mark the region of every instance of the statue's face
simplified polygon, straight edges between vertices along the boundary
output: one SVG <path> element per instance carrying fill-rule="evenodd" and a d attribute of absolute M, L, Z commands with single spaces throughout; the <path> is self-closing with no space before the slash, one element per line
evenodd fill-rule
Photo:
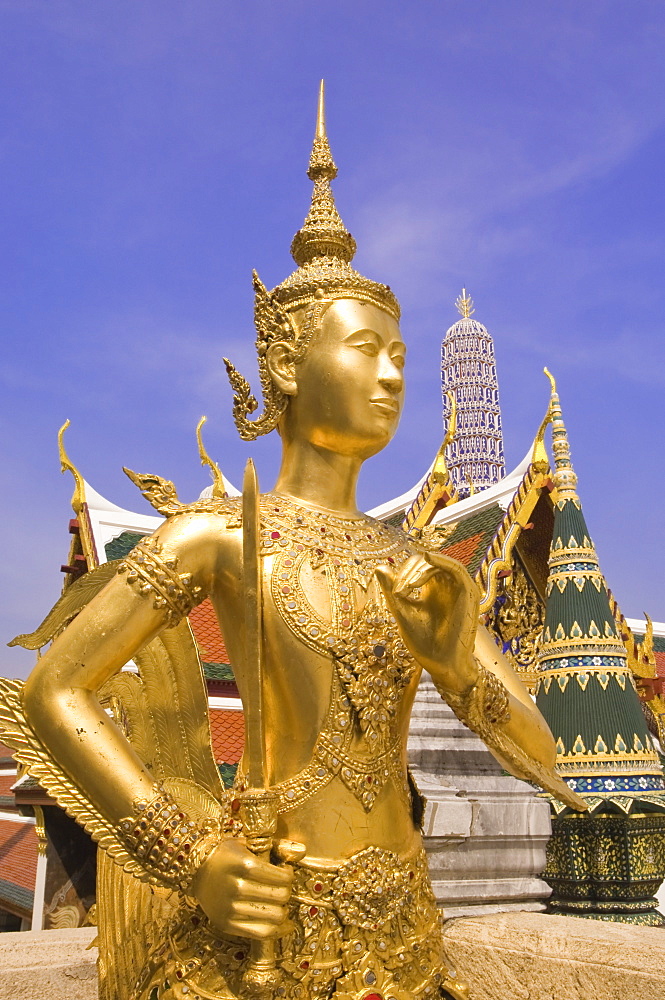
<path fill-rule="evenodd" d="M 296 367 L 297 394 L 290 400 L 292 432 L 304 436 L 312 443 L 331 451 L 364 459 L 380 451 L 391 439 L 398 425 L 404 394 L 403 372 L 406 350 L 397 321 L 379 307 L 354 300 L 341 299 L 334 302 L 326 311 L 319 331 L 315 334 L 305 357 Z"/>

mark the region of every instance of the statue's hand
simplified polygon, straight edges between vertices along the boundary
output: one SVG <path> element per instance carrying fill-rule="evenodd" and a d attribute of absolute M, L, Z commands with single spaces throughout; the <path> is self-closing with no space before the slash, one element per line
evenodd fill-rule
<path fill-rule="evenodd" d="M 263 940 L 290 932 L 291 926 L 287 920 L 287 910 L 293 878 L 293 869 L 287 865 L 274 865 L 262 860 L 250 852 L 241 840 L 228 838 L 221 843 L 205 860 L 196 873 L 189 891 L 197 900 L 211 922 L 221 933 Z"/>
<path fill-rule="evenodd" d="M 435 680 L 453 693 L 461 693 L 469 689 L 476 681 L 477 669 L 472 655 L 478 622 L 478 609 L 479 599 L 477 587 L 461 564 L 439 553 L 411 556 L 396 572 L 386 565 L 377 568 L 376 575 L 389 607 L 397 622 L 404 641 L 414 658 L 431 673 Z"/>

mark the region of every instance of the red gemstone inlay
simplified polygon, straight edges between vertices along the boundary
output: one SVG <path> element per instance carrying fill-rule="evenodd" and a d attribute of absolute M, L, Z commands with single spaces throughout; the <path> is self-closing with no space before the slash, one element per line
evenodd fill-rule
<path fill-rule="evenodd" d="M 241 804 L 241 802 L 239 798 L 237 798 L 233 800 L 231 804 L 231 808 L 232 812 L 238 812 L 240 808 Z"/>
<path fill-rule="evenodd" d="M 317 915 L 319 911 L 317 906 L 311 906 L 309 910 L 309 914 L 313 917 Z"/>
<path fill-rule="evenodd" d="M 373 992 L 375 993 L 369 993 L 364 995 L 363 1000 L 384 1000 L 383 995 Z"/>
<path fill-rule="evenodd" d="M 321 891 L 323 887 L 322 883 L 318 882 L 314 884 L 314 890 L 318 892 L 320 892 Z"/>
<path fill-rule="evenodd" d="M 272 531 L 271 534 L 271 538 L 274 539 L 279 539 L 281 536 L 279 531 Z"/>
<path fill-rule="evenodd" d="M 236 960 L 241 961 L 245 958 L 245 953 L 241 951 L 237 951 L 234 956 Z"/>
<path fill-rule="evenodd" d="M 309 961 L 306 960 L 300 963 L 300 968 L 305 970 L 309 969 L 310 965 Z"/>

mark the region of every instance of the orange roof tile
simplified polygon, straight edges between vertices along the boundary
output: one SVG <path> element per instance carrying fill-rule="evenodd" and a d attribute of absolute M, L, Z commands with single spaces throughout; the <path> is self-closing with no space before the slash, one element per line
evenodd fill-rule
<path fill-rule="evenodd" d="M 16 774 L 11 775 L 0 775 L 0 796 L 7 796 L 14 795 L 10 788 L 17 780 Z"/>
<path fill-rule="evenodd" d="M 34 888 L 37 865 L 37 839 L 34 825 L 31 824 L 0 820 L 0 879 L 14 884 L 32 892 Z"/>
<path fill-rule="evenodd" d="M 228 664 L 229 660 L 225 645 L 213 607 L 208 598 L 204 602 L 193 609 L 189 616 L 189 621 L 197 643 L 202 661 L 207 662 Z"/>
<path fill-rule="evenodd" d="M 478 533 L 466 539 L 464 539 L 448 547 L 443 547 L 441 551 L 446 555 L 461 562 L 465 566 L 469 566 L 475 556 L 478 545 L 480 541 L 483 537 L 483 533 Z"/>
<path fill-rule="evenodd" d="M 210 709 L 210 720 L 213 750 L 216 762 L 220 763 L 236 764 L 241 758 L 244 746 L 244 717 L 242 712 L 224 709 Z"/>
<path fill-rule="evenodd" d="M 665 677 L 665 651 L 654 651 L 656 667 L 657 675 L 661 677 Z"/>

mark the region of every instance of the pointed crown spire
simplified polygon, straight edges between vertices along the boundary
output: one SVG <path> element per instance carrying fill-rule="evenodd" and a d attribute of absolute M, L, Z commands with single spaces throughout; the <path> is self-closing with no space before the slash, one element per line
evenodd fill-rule
<path fill-rule="evenodd" d="M 326 130 L 324 81 L 320 81 L 315 132 L 307 173 L 314 186 L 309 212 L 291 244 L 291 254 L 299 268 L 272 291 L 272 296 L 290 311 L 311 302 L 315 298 L 355 298 L 375 304 L 398 319 L 400 312 L 396 298 L 389 287 L 365 278 L 350 266 L 356 251 L 356 242 L 345 226 L 336 207 L 330 183 L 337 175 L 337 167 L 332 156 Z"/>
<path fill-rule="evenodd" d="M 273 342 L 292 344 L 294 361 L 301 360 L 308 349 L 312 336 L 329 304 L 335 299 L 352 299 L 381 308 L 399 321 L 400 307 L 390 287 L 364 277 L 350 265 L 357 247 L 355 241 L 344 225 L 335 205 L 330 184 L 337 174 L 326 134 L 324 96 L 324 84 L 321 80 L 313 145 L 307 173 L 314 185 L 310 209 L 301 228 L 292 239 L 291 252 L 298 268 L 270 292 L 254 271 L 256 344 L 264 410 L 253 420 L 248 417 L 257 410 L 258 403 L 247 381 L 229 360 L 225 359 L 228 376 L 234 392 L 233 415 L 242 440 L 252 440 L 276 428 L 288 404 L 288 398 L 276 385 L 267 367 L 266 352 Z M 307 306 L 302 321 L 297 322 L 291 314 Z"/>
<path fill-rule="evenodd" d="M 549 380 L 551 387 L 550 414 L 552 429 L 552 447 L 555 464 L 555 471 L 553 477 L 553 481 L 557 491 L 558 500 L 571 499 L 577 499 L 576 487 L 577 483 L 577 477 L 573 470 L 570 454 L 570 447 L 566 429 L 563 419 L 560 401 L 554 378 L 546 367 L 544 371 Z"/>

